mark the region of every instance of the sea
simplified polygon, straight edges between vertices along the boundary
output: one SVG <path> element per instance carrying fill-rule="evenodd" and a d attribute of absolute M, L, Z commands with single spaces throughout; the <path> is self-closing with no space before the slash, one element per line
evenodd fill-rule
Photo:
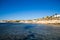
<path fill-rule="evenodd" d="M 24 23 L 0 23 L 0 40 L 60 40 L 60 26 L 51 25 L 43 24 L 38 24 Z"/>

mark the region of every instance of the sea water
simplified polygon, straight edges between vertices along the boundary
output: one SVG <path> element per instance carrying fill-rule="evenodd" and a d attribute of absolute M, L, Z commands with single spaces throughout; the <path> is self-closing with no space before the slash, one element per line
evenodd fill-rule
<path fill-rule="evenodd" d="M 60 40 L 60 27 L 56 26 L 56 27 L 51 25 L 41 24 L 35 24 L 21 23 L 0 23 L 0 40 Z"/>

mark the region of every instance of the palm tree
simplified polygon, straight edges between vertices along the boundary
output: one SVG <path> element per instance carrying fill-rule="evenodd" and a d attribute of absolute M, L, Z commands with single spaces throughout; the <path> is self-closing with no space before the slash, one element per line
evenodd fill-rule
<path fill-rule="evenodd" d="M 46 18 L 48 21 L 49 17 L 50 16 L 46 16 L 45 20 Z"/>
<path fill-rule="evenodd" d="M 53 16 L 50 16 L 49 19 L 52 20 L 53 18 Z"/>

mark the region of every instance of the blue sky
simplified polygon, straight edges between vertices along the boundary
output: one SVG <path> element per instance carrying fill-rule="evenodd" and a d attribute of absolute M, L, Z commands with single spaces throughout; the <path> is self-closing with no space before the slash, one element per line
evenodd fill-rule
<path fill-rule="evenodd" d="M 25 19 L 23 20 L 29 19 L 33 19 L 40 18 L 45 16 L 49 16 L 55 14 L 56 13 L 60 14 L 60 0 L 0 0 L 0 20 L 20 20 Z"/>

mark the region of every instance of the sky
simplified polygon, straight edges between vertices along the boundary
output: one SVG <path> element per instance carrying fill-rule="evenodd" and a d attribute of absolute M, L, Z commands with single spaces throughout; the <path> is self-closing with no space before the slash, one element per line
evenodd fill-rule
<path fill-rule="evenodd" d="M 54 15 L 56 13 L 60 14 L 60 0 L 0 0 L 0 20 L 26 20 L 31 19 L 42 18 L 42 17 Z"/>

